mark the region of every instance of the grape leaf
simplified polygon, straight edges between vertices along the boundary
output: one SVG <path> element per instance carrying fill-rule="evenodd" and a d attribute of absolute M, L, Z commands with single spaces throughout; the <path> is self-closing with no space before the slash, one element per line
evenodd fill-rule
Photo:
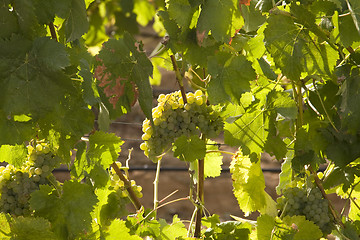
<path fill-rule="evenodd" d="M 250 90 L 250 81 L 256 79 L 256 74 L 249 61 L 247 61 L 245 57 L 241 55 L 235 57 L 230 54 L 226 53 L 222 53 L 212 57 L 210 57 L 208 61 L 208 70 L 212 77 L 208 87 L 209 96 L 210 100 L 214 103 L 224 102 L 228 100 L 228 96 L 232 97 L 231 98 L 232 102 L 239 103 L 240 98 L 242 93 Z"/>
<path fill-rule="evenodd" d="M 99 97 L 100 97 L 97 89 L 95 80 L 92 75 L 90 71 L 90 65 L 86 59 L 81 59 L 80 62 L 80 68 L 79 75 L 83 80 L 82 84 L 84 101 L 88 104 L 92 106 L 99 102 Z"/>
<path fill-rule="evenodd" d="M 357 90 L 360 86 L 359 82 L 360 80 L 360 76 L 358 72 L 353 72 L 351 76 L 346 79 L 341 86 L 339 93 L 341 97 L 340 102 L 340 113 L 342 120 L 343 125 L 347 128 L 353 133 L 357 132 L 360 128 L 360 108 L 359 104 L 355 104 L 360 100 L 360 95 Z"/>
<path fill-rule="evenodd" d="M 360 3 L 358 1 L 354 0 L 348 0 L 346 2 L 355 26 L 358 33 L 358 36 L 360 36 Z"/>
<path fill-rule="evenodd" d="M 31 195 L 30 203 L 31 209 L 34 209 L 36 215 L 46 218 L 51 222 L 56 234 L 65 238 L 73 238 L 82 234 L 86 231 L 91 230 L 91 225 L 92 219 L 90 214 L 98 200 L 97 199 L 90 186 L 79 182 L 71 181 L 66 181 L 63 185 L 63 191 L 61 196 L 56 196 L 56 191 L 47 185 L 41 185 L 39 191 L 35 191 Z"/>
<path fill-rule="evenodd" d="M 101 188 L 106 186 L 109 180 L 109 176 L 108 172 L 104 169 L 105 168 L 98 163 L 94 163 L 96 164 L 93 164 L 90 173 L 89 171 L 89 176 L 92 180 L 93 182 L 93 186 L 96 188 Z"/>
<path fill-rule="evenodd" d="M 187 236 L 187 230 L 182 222 L 177 216 L 178 215 L 174 215 L 173 218 L 173 222 L 170 224 L 167 223 L 164 219 L 160 219 L 159 221 L 160 225 L 160 238 L 158 239 L 165 240 L 170 239 L 174 239 Z"/>
<path fill-rule="evenodd" d="M 220 220 L 219 215 L 215 214 L 211 215 L 213 216 L 203 217 L 202 220 L 202 225 L 203 225 L 208 228 L 214 228 L 219 222 L 220 224 Z"/>
<path fill-rule="evenodd" d="M 205 157 L 206 151 L 206 145 L 205 141 L 199 138 L 198 136 L 194 135 L 189 138 L 184 135 L 175 140 L 173 147 L 174 156 L 179 158 L 180 160 L 185 161 L 192 162 L 196 160 L 202 159 Z"/>
<path fill-rule="evenodd" d="M 130 229 L 130 234 L 135 235 L 137 235 L 141 237 L 145 237 L 150 236 L 148 237 L 158 238 L 160 235 L 161 231 L 160 227 L 160 223 L 155 219 L 154 214 L 150 212 L 152 210 L 147 210 L 141 209 L 141 210 L 136 213 L 138 214 L 133 215 L 129 215 L 127 218 L 126 226 Z M 146 220 L 145 216 L 147 216 Z"/>
<path fill-rule="evenodd" d="M 268 136 L 268 137 L 264 146 L 264 150 L 271 155 L 275 155 L 276 159 L 278 159 L 279 160 L 284 158 L 287 152 L 287 147 L 283 140 L 278 136 Z"/>
<path fill-rule="evenodd" d="M 119 236 L 121 236 L 121 239 L 128 240 L 141 240 L 143 239 L 138 236 L 134 235 L 130 235 L 129 232 L 130 231 L 126 226 L 124 221 L 119 219 L 115 219 L 111 224 L 109 227 L 108 232 L 109 234 L 106 239 L 111 240 L 115 240 L 119 239 Z"/>
<path fill-rule="evenodd" d="M 305 216 L 293 216 L 291 217 L 288 216 L 284 217 L 283 222 L 289 226 L 294 226 L 297 230 L 295 234 L 293 239 L 296 240 L 304 240 L 302 239 L 316 240 L 321 238 L 323 234 L 319 228 L 316 224 L 310 221 L 305 219 Z"/>
<path fill-rule="evenodd" d="M 336 50 L 333 49 L 327 44 L 319 46 L 313 44 L 312 40 L 308 34 L 304 33 L 303 29 L 294 23 L 293 18 L 283 15 L 271 15 L 268 20 L 268 24 L 264 32 L 265 36 L 265 46 L 273 58 L 277 67 L 281 69 L 284 74 L 289 78 L 293 80 L 299 79 L 302 72 L 306 72 L 309 74 L 320 74 L 329 79 L 333 79 L 333 67 L 335 66 L 337 58 L 338 58 Z M 303 13 L 302 16 L 302 22 L 306 21 L 306 23 L 311 22 L 312 17 L 311 12 L 308 16 Z"/>
<path fill-rule="evenodd" d="M 108 168 L 112 163 L 116 161 L 121 150 L 120 146 L 124 143 L 122 140 L 113 133 L 107 133 L 100 131 L 98 131 L 89 137 L 89 147 L 87 155 L 91 161 L 100 163 L 103 167 Z"/>
<path fill-rule="evenodd" d="M 188 0 L 170 0 L 168 3 L 168 12 L 170 17 L 175 20 L 177 24 L 181 27 L 187 27 L 190 25 L 194 12 L 195 12 Z"/>
<path fill-rule="evenodd" d="M 247 6 L 242 6 L 241 8 L 241 12 L 244 19 L 245 24 L 244 24 L 243 28 L 246 32 L 250 32 L 255 31 L 265 22 L 266 18 L 264 15 L 263 17 L 261 13 L 259 10 L 255 9 L 254 2 L 249 2 L 251 3 Z"/>
<path fill-rule="evenodd" d="M 9 11 L 9 8 L 5 4 L 0 7 L 0 27 L 1 31 L 0 34 L 0 39 L 5 39 L 10 37 L 12 33 L 16 33 L 17 32 L 19 27 L 18 24 L 16 16 L 14 12 L 15 11 Z"/>
<path fill-rule="evenodd" d="M 222 168 L 221 167 L 223 163 L 222 160 L 223 158 L 221 153 L 217 152 L 209 152 L 211 153 L 206 153 L 204 160 L 204 172 L 205 178 L 210 177 L 215 177 L 213 178 L 220 176 Z M 218 149 L 218 145 L 217 147 L 216 142 L 210 140 L 210 141 L 207 142 L 206 149 L 208 151 L 217 151 Z"/>
<path fill-rule="evenodd" d="M 197 31 L 200 33 L 205 33 L 206 36 L 210 30 L 215 40 L 223 42 L 228 42 L 230 39 L 230 35 L 234 26 L 232 26 L 232 9 L 237 9 L 237 6 L 234 6 L 234 2 L 231 0 L 209 0 L 202 4 L 202 10 L 201 10 L 197 25 Z"/>
<path fill-rule="evenodd" d="M 257 60 L 261 69 L 263 73 L 268 79 L 274 80 L 278 77 L 277 76 L 273 70 L 271 68 L 269 63 L 262 57 L 258 59 Z"/>
<path fill-rule="evenodd" d="M 2 162 L 6 162 L 13 165 L 18 168 L 20 168 L 27 160 L 27 148 L 23 145 L 1 145 L 0 150 L 0 158 Z"/>
<path fill-rule="evenodd" d="M 86 13 L 86 8 L 84 0 L 72 0 L 71 3 L 71 7 L 69 11 L 66 12 L 68 12 L 68 16 L 67 16 L 63 26 L 65 33 L 67 42 L 70 42 L 81 38 L 82 35 L 88 30 L 89 26 Z"/>
<path fill-rule="evenodd" d="M 11 216 L 9 214 L 1 213 L 0 214 L 0 237 L 5 240 L 10 239 L 10 233 L 11 231 L 9 221 L 11 221 Z"/>
<path fill-rule="evenodd" d="M 353 220 L 360 220 L 360 209 L 355 205 L 357 205 L 356 201 L 354 204 L 354 201 L 351 201 L 350 206 L 350 210 L 348 216 L 348 217 Z M 354 199 L 354 200 L 359 198 L 360 196 L 360 189 L 357 185 L 351 192 L 351 198 Z M 353 182 L 355 182 L 354 179 Z M 357 179 L 358 181 L 358 178 Z"/>
<path fill-rule="evenodd" d="M 87 146 L 85 142 L 84 141 L 80 141 L 82 142 L 77 143 L 75 147 L 76 151 L 75 159 L 73 164 L 71 166 L 71 174 L 75 177 L 79 178 L 84 177 L 84 174 L 86 170 L 88 170 L 89 164 L 90 166 L 90 161 L 87 157 L 86 152 Z"/>
<path fill-rule="evenodd" d="M 83 184 L 79 182 L 71 181 L 66 181 L 63 185 L 63 193 L 61 197 L 62 202 L 64 205 L 65 212 L 63 214 L 66 220 L 67 228 L 71 235 L 75 235 L 91 229 L 91 225 L 92 219 L 90 214 L 98 200 L 97 200 L 96 196 L 89 185 Z"/>
<path fill-rule="evenodd" d="M 252 111 L 243 113 L 232 123 L 225 122 L 224 133 L 225 143 L 234 146 L 239 146 L 241 145 L 245 154 L 251 154 L 250 158 L 257 158 L 264 148 L 265 142 L 269 133 L 267 130 L 269 125 L 269 120 L 265 113 L 263 109 L 256 110 L 258 109 Z M 232 114 L 231 112 L 233 111 L 231 105 L 229 105 L 228 110 L 230 115 L 237 116 L 240 114 Z"/>
<path fill-rule="evenodd" d="M 103 65 L 103 69 L 98 70 L 102 73 L 98 79 L 106 95 L 110 97 L 112 105 L 121 113 L 123 113 L 122 108 L 129 109 L 133 103 L 136 94 L 134 85 L 136 84 L 139 92 L 139 103 L 145 115 L 149 119 L 151 119 L 152 99 L 152 90 L 150 85 L 149 78 L 152 75 L 153 67 L 150 61 L 146 56 L 144 52 L 140 52 L 136 47 L 136 42 L 130 34 L 125 33 L 123 38 L 117 40 L 111 39 L 105 43 L 103 48 L 98 55 L 100 61 L 99 63 Z M 118 117 L 119 114 L 115 115 L 112 115 L 112 118 Z M 119 98 L 122 102 L 118 103 Z M 112 110 L 108 106 L 109 111 Z"/>
<path fill-rule="evenodd" d="M 101 131 L 97 131 L 89 137 L 89 147 L 86 152 L 86 143 L 81 143 L 77 144 L 77 152 L 75 160 L 71 170 L 74 175 L 79 178 L 83 177 L 87 174 L 95 183 L 97 187 L 104 187 L 108 180 L 108 175 L 104 169 L 108 168 L 111 164 L 117 160 L 118 156 L 121 151 L 121 146 L 124 142 L 120 138 L 116 136 L 112 133 L 106 133 Z"/>
<path fill-rule="evenodd" d="M 45 114 L 44 111 L 48 111 L 55 108 L 66 92 L 73 92 L 70 78 L 66 77 L 60 70 L 69 65 L 66 51 L 62 45 L 47 38 L 36 38 L 30 48 L 21 53 L 21 59 L 19 59 L 16 52 L 12 58 L 7 58 L 7 62 L 1 75 L 3 75 L 1 92 L 2 98 L 1 108 L 7 113 L 16 114 L 31 114 L 34 119 Z M 58 55 L 60 58 L 54 58 L 54 55 Z M 0 59 L 7 56 L 0 56 Z M 14 39 L 15 43 L 19 41 Z M 5 43 L 0 43 L 0 45 Z"/>
<path fill-rule="evenodd" d="M 34 137 L 33 127 L 33 123 L 32 121 L 28 122 L 19 122 L 11 120 L 10 121 L 8 116 L 6 116 L 0 109 L 0 144 L 8 144 L 12 145 L 19 144 L 23 144 L 24 140 L 27 139 L 31 139 L 33 135 Z"/>
<path fill-rule="evenodd" d="M 99 109 L 98 120 L 99 130 L 106 132 L 110 131 L 109 130 L 110 124 L 110 119 L 109 112 L 104 103 L 100 102 L 99 105 Z"/>
<path fill-rule="evenodd" d="M 14 218 L 11 223 L 11 233 L 14 237 L 11 239 L 18 239 L 37 240 L 39 239 L 54 240 L 58 239 L 55 234 L 51 231 L 51 226 L 49 221 L 43 218 L 35 217 L 25 217 L 19 216 L 21 217 Z"/>
<path fill-rule="evenodd" d="M 66 228 L 66 220 L 64 216 L 65 211 L 64 206 L 59 198 L 57 197 L 54 189 L 48 185 L 41 185 L 39 190 L 32 193 L 29 203 L 30 203 L 30 208 L 35 211 L 35 216 L 39 216 L 49 220 L 53 225 L 53 230 L 56 234 L 60 236 L 67 237 Z"/>
<path fill-rule="evenodd" d="M 133 11 L 137 16 L 136 20 L 140 25 L 145 26 L 152 20 L 155 14 L 155 10 L 154 6 L 155 5 L 150 2 L 145 0 L 138 0 L 134 2 L 134 9 Z"/>
<path fill-rule="evenodd" d="M 237 240 L 235 239 L 242 240 L 242 239 L 246 240 L 250 239 L 251 225 L 247 223 L 245 223 L 234 221 L 225 221 L 227 222 L 218 223 L 210 228 L 206 230 L 205 234 L 204 232 L 205 238 L 203 239 L 208 240 L 216 239 L 221 240 L 232 239 Z"/>
<path fill-rule="evenodd" d="M 132 34 L 136 34 L 139 32 L 139 28 L 137 20 L 137 16 L 138 15 L 133 12 L 134 8 L 134 1 L 120 1 L 121 11 L 116 10 L 114 14 L 115 16 L 115 25 L 118 27 L 117 32 L 122 33 L 126 31 L 127 32 Z"/>
<path fill-rule="evenodd" d="M 279 114 L 286 118 L 291 119 L 296 119 L 297 113 L 297 107 L 295 102 L 294 99 L 290 98 L 290 97 L 289 93 L 272 90 L 267 96 L 267 105 L 268 109 L 273 109 Z"/>
<path fill-rule="evenodd" d="M 278 195 L 281 195 L 283 190 L 287 188 L 293 177 L 293 173 L 291 167 L 291 161 L 293 157 L 293 151 L 289 151 L 287 154 L 287 156 L 284 161 L 281 165 L 281 172 L 279 176 L 279 183 L 277 187 L 276 186 L 276 191 Z"/>
<path fill-rule="evenodd" d="M 37 18 L 33 1 L 23 0 L 15 0 L 13 4 L 12 4 L 14 7 L 13 11 L 15 12 L 17 16 L 19 16 L 17 19 L 19 28 L 21 33 L 25 36 L 30 39 L 33 39 L 38 36 L 44 36 L 45 34 L 45 30 L 44 26 L 40 25 Z"/>
<path fill-rule="evenodd" d="M 275 220 L 274 218 L 270 216 L 265 214 L 266 215 L 262 215 L 257 218 L 257 236 L 258 240 L 266 240 L 271 239 L 272 233 L 275 226 Z"/>
<path fill-rule="evenodd" d="M 265 208 L 266 204 L 266 200 L 265 183 L 264 177 L 260 165 L 260 160 L 256 163 L 252 162 L 248 156 L 243 156 L 240 149 L 233 157 L 231 162 L 230 169 L 231 174 L 232 172 L 233 186 L 233 192 L 238 201 L 241 210 L 247 215 L 248 215 L 252 212 Z"/>

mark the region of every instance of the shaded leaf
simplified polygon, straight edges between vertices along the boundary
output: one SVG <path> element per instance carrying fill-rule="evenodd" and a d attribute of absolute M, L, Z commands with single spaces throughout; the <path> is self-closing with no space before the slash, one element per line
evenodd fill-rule
<path fill-rule="evenodd" d="M 174 156 L 179 158 L 180 160 L 185 161 L 191 162 L 197 160 L 202 159 L 205 157 L 206 149 L 206 145 L 205 141 L 194 135 L 189 138 L 184 135 L 180 137 L 175 141 L 173 146 Z"/>

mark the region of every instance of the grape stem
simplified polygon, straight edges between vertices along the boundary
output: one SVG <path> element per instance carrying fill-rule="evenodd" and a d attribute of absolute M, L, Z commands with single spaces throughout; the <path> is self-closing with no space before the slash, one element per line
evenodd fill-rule
<path fill-rule="evenodd" d="M 142 204 L 140 202 L 138 198 L 132 189 L 130 181 L 124 176 L 120 169 L 115 162 L 111 164 L 111 166 L 115 171 L 116 173 L 119 177 L 124 183 L 125 187 L 129 194 L 129 198 L 130 198 L 136 210 L 140 210 L 142 208 Z"/>
<path fill-rule="evenodd" d="M 183 83 L 183 78 L 177 65 L 176 60 L 174 55 L 172 55 L 170 56 L 175 73 L 177 82 L 178 82 L 182 96 L 184 104 L 187 103 L 187 100 L 185 91 Z"/>

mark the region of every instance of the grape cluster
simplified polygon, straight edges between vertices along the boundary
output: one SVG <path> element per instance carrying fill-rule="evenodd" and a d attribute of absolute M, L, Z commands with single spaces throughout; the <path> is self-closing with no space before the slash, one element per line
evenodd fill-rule
<path fill-rule="evenodd" d="M 305 216 L 307 220 L 313 221 L 321 229 L 324 234 L 329 234 L 332 230 L 334 225 L 332 224 L 333 216 L 329 213 L 328 200 L 323 198 L 322 194 L 318 188 L 311 188 L 307 193 L 306 189 L 295 187 L 293 188 L 289 188 L 284 191 L 283 197 L 278 199 L 278 207 L 282 212 L 282 216 L 289 215 L 287 216 L 301 215 Z"/>
<path fill-rule="evenodd" d="M 114 170 L 114 169 L 111 168 L 110 179 L 112 188 L 118 193 L 119 197 L 128 197 L 128 193 L 127 191 L 124 183 L 119 177 Z M 142 187 L 136 184 L 135 180 L 130 180 L 132 190 L 138 198 L 142 198 L 143 195 L 141 191 L 142 191 Z M 116 163 L 120 169 L 121 168 L 121 164 L 120 162 L 116 162 Z"/>
<path fill-rule="evenodd" d="M 21 168 L 17 168 L 10 164 L 5 167 L 0 167 L 0 212 L 9 213 L 13 215 L 20 216 L 18 215 L 26 216 L 31 214 L 29 204 L 30 194 L 39 189 L 40 184 L 45 184 L 56 183 L 56 179 L 52 174 L 52 170 L 59 165 L 60 159 L 51 152 L 48 146 L 44 143 L 40 143 L 34 147 L 30 145 L 28 147 L 28 157 L 25 165 Z"/>
<path fill-rule="evenodd" d="M 25 170 L 29 172 L 31 176 L 35 178 L 39 184 L 49 184 L 49 177 L 53 178 L 52 172 L 55 168 L 60 166 L 60 158 L 52 153 L 50 149 L 46 143 L 39 143 L 34 147 L 30 145 L 28 147 L 28 159 L 25 164 Z"/>
<path fill-rule="evenodd" d="M 8 213 L 19 216 L 20 215 L 25 215 L 25 216 L 30 214 L 29 205 L 30 194 L 36 190 L 40 188 L 34 177 L 30 176 L 30 174 L 21 170 L 17 169 L 12 165 L 8 165 L 5 167 L 0 167 L 0 175 L 1 173 L 0 182 L 0 191 L 1 195 L 0 200 L 0 211 L 3 212 Z"/>
<path fill-rule="evenodd" d="M 206 97 L 199 89 L 194 93 L 191 92 L 186 94 L 187 103 L 185 105 L 180 91 L 165 95 L 161 93 L 158 98 L 158 104 L 152 111 L 154 125 L 147 119 L 144 120 L 143 125 L 143 132 L 142 139 L 145 141 L 139 146 L 149 158 L 154 161 L 157 161 L 166 148 L 177 138 L 183 135 L 188 136 L 203 134 L 208 138 L 213 138 L 219 135 L 219 134 L 223 128 L 223 123 L 222 119 L 219 115 L 218 111 L 214 110 L 213 107 L 206 104 Z"/>

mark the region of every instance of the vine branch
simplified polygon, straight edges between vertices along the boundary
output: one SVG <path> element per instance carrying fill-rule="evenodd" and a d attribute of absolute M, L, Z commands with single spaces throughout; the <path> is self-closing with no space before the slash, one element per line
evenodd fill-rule
<path fill-rule="evenodd" d="M 58 41 L 56 32 L 53 22 L 50 22 L 49 24 L 49 28 L 51 36 L 51 38 L 55 40 L 56 41 Z"/>

